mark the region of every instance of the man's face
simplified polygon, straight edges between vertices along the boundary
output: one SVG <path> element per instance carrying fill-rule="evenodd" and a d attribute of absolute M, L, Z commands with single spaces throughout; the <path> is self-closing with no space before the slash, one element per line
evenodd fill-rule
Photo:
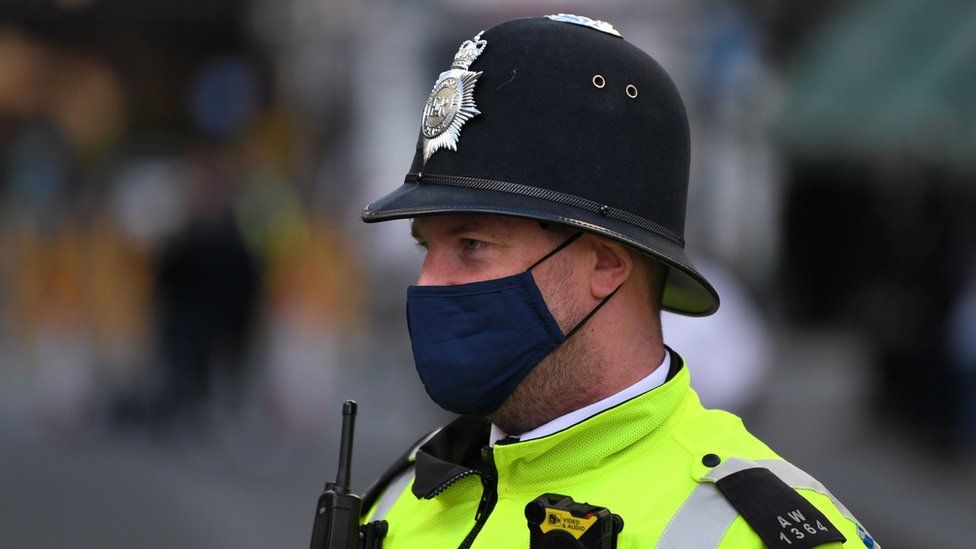
<path fill-rule="evenodd" d="M 515 217 L 483 214 L 448 214 L 414 219 L 411 233 L 426 253 L 417 284 L 421 286 L 432 285 L 455 285 L 507 277 L 523 272 L 555 248 L 568 234 L 555 233 L 542 228 L 538 221 Z M 585 298 L 586 281 L 581 269 L 574 269 L 574 263 L 584 260 L 576 246 L 569 246 L 533 269 L 532 274 L 557 322 L 565 332 L 575 317 L 576 303 Z"/>
<path fill-rule="evenodd" d="M 419 218 L 413 222 L 412 232 L 417 242 L 427 251 L 417 285 L 457 285 L 506 277 L 522 273 L 572 235 L 543 229 L 538 221 L 498 215 L 450 214 Z M 522 432 L 537 424 L 540 418 L 561 404 L 551 401 L 568 391 L 563 386 L 564 375 L 586 352 L 585 337 L 575 336 L 546 357 L 534 368 L 497 411 L 487 417 L 509 433 Z M 551 313 L 564 333 L 580 322 L 593 305 L 586 265 L 594 259 L 585 245 L 577 241 L 532 269 L 532 275 Z"/>
<path fill-rule="evenodd" d="M 500 215 L 451 214 L 418 218 L 412 224 L 412 233 L 426 253 L 417 285 L 449 286 L 502 278 L 522 273 L 572 235 L 543 229 L 537 221 Z M 489 419 L 508 433 L 522 433 L 553 417 L 593 402 L 601 388 L 596 384 L 579 382 L 597 377 L 602 359 L 586 329 L 575 334 L 543 359 L 521 382 L 498 410 L 488 415 Z M 596 307 L 626 281 L 634 264 L 622 246 L 589 235 L 584 236 L 533 268 L 531 273 L 552 315 L 565 335 L 578 324 Z M 642 269 L 637 278 L 648 276 Z"/>

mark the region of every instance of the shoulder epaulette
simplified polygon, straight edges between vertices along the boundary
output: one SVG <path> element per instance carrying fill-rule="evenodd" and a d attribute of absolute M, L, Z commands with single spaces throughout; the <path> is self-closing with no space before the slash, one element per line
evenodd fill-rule
<path fill-rule="evenodd" d="M 716 454 L 705 454 L 701 463 L 708 469 L 695 478 L 700 484 L 686 499 L 662 532 L 657 547 L 661 549 L 677 549 L 691 546 L 718 547 L 736 517 L 741 516 L 767 546 L 773 549 L 804 549 L 834 542 L 846 543 L 846 538 L 830 520 L 796 490 L 810 490 L 829 498 L 841 515 L 860 527 L 860 523 L 821 483 L 800 469 L 785 461 L 778 459 L 751 461 L 739 458 L 720 459 Z"/>
<path fill-rule="evenodd" d="M 755 466 L 730 473 L 716 480 L 715 484 L 728 501 L 765 543 L 771 549 L 805 549 L 836 541 L 844 543 L 847 538 L 809 501 L 803 497 L 767 468 Z"/>

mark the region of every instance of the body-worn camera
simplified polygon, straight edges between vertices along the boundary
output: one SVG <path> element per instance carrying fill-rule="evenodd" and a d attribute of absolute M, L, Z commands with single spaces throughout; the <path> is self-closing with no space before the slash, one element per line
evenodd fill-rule
<path fill-rule="evenodd" d="M 606 508 L 584 503 L 576 503 L 571 497 L 557 494 L 543 494 L 526 505 L 525 512 L 530 533 L 530 549 L 615 549 L 617 545 L 617 537 L 624 527 L 623 520 L 620 516 L 612 513 Z"/>

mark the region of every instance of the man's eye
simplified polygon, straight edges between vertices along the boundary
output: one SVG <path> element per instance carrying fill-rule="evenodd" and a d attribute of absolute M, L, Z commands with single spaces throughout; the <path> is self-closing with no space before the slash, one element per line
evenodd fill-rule
<path fill-rule="evenodd" d="M 417 249 L 421 251 L 425 251 L 429 248 L 426 242 L 418 241 L 414 243 L 416 248 Z"/>
<path fill-rule="evenodd" d="M 461 239 L 461 245 L 464 251 L 474 251 L 482 249 L 485 245 L 484 242 L 472 239 Z"/>

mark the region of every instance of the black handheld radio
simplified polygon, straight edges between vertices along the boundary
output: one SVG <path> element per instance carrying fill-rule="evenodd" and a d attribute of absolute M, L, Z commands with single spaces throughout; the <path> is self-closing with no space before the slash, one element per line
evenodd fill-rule
<path fill-rule="evenodd" d="M 310 549 L 380 549 L 388 527 L 386 521 L 376 521 L 360 526 L 360 517 L 362 509 L 362 499 L 350 490 L 352 446 L 357 405 L 355 401 L 349 400 L 344 403 L 342 410 L 343 417 L 338 470 L 335 482 L 327 482 L 317 504 Z"/>

